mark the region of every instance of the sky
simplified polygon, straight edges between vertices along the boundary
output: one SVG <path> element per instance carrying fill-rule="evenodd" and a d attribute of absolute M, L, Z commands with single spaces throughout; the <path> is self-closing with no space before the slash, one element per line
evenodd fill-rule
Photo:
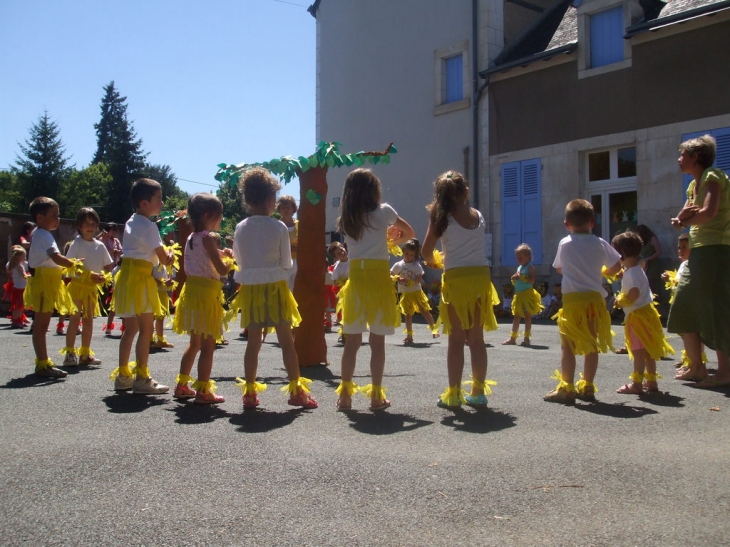
<path fill-rule="evenodd" d="M 189 193 L 217 190 L 218 184 L 214 178 L 219 163 L 259 162 L 287 155 L 308 155 L 315 151 L 315 64 L 316 20 L 306 11 L 310 0 L 62 0 L 0 0 L 0 79 L 0 170 L 15 163 L 31 127 L 46 112 L 57 123 L 70 163 L 81 169 L 89 164 L 96 149 L 95 123 L 99 122 L 103 87 L 113 81 L 121 96 L 126 97 L 127 114 L 152 164 L 168 164 L 178 178 L 178 186 Z M 298 181 L 293 181 L 282 190 L 299 200 Z"/>

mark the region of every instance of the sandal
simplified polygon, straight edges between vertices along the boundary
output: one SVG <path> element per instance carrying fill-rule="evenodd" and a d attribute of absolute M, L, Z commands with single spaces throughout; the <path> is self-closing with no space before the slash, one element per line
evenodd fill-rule
<path fill-rule="evenodd" d="M 403 344 L 405 345 L 409 345 L 414 343 L 414 342 L 413 338 L 409 337 L 407 337 L 403 339 Z"/>
<path fill-rule="evenodd" d="M 675 379 L 683 381 L 687 381 L 700 382 L 707 380 L 708 376 L 707 370 L 703 373 L 705 374 L 693 372 L 691 370 L 687 370 L 684 372 L 680 372 L 675 375 Z"/>
<path fill-rule="evenodd" d="M 643 390 L 647 393 L 655 393 L 659 391 L 658 387 L 658 383 L 655 381 L 645 381 L 642 385 Z"/>
<path fill-rule="evenodd" d="M 620 347 L 614 352 L 617 354 L 628 354 L 628 351 L 626 347 Z"/>
<path fill-rule="evenodd" d="M 301 407 L 305 409 L 313 409 L 318 408 L 318 403 L 308 394 L 302 390 L 297 395 L 293 396 L 288 400 L 288 404 L 292 406 L 296 406 Z"/>
<path fill-rule="evenodd" d="M 254 409 L 260 405 L 260 401 L 257 395 L 255 393 L 253 394 L 243 395 L 243 405 L 244 409 Z"/>
<path fill-rule="evenodd" d="M 347 405 L 342 404 L 340 399 L 338 398 L 337 402 L 336 403 L 336 409 L 339 411 L 348 411 L 352 409 L 351 403 Z"/>
<path fill-rule="evenodd" d="M 617 393 L 624 394 L 632 394 L 639 395 L 643 393 L 643 390 L 641 384 L 637 384 L 633 382 L 624 384 L 624 385 L 616 390 Z"/>
<path fill-rule="evenodd" d="M 380 403 L 376 404 L 372 404 L 370 405 L 369 410 L 374 411 L 378 411 L 386 409 L 391 406 L 391 402 L 387 399 L 383 399 Z"/>

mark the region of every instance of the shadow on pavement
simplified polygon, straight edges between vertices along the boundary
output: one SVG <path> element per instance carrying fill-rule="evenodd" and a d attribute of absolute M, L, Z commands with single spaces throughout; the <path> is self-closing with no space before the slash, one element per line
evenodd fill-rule
<path fill-rule="evenodd" d="M 138 395 L 122 392 L 113 394 L 103 398 L 103 402 L 107 405 L 109 412 L 122 414 L 127 413 L 137 413 L 142 412 L 150 408 L 166 404 L 170 402 L 169 398 L 163 397 L 159 397 L 148 395 Z"/>
<path fill-rule="evenodd" d="M 652 414 L 657 414 L 658 411 L 644 407 L 632 406 L 625 403 L 609 404 L 598 401 L 594 403 L 582 404 L 576 404 L 575 409 L 586 411 L 593 413 L 616 418 L 638 418 Z"/>
<path fill-rule="evenodd" d="M 24 377 L 11 379 L 4 385 L 0 386 L 0 388 L 7 389 L 18 389 L 49 385 L 65 380 L 62 378 L 56 379 L 36 376 L 35 373 L 30 373 Z"/>
<path fill-rule="evenodd" d="M 421 427 L 432 424 L 434 422 L 418 419 L 410 415 L 380 411 L 367 411 L 361 413 L 353 410 L 343 411 L 351 422 L 350 426 L 357 431 L 365 434 L 378 435 L 386 435 L 403 432 L 412 431 Z"/>
<path fill-rule="evenodd" d="M 445 416 L 441 421 L 442 425 L 452 427 L 457 430 L 472 433 L 487 433 L 502 430 L 516 425 L 516 417 L 500 411 L 489 408 L 479 408 L 468 411 L 462 408 L 456 408 L 452 410 L 453 415 Z"/>
<path fill-rule="evenodd" d="M 685 398 L 673 395 L 668 392 L 654 392 L 652 393 L 646 393 L 639 396 L 640 400 L 656 406 L 673 407 L 681 408 L 685 406 L 682 402 Z"/>
<path fill-rule="evenodd" d="M 237 427 L 237 431 L 244 433 L 264 433 L 290 425 L 305 410 L 300 408 L 290 410 L 286 412 L 274 412 L 259 408 L 255 409 L 244 409 L 241 414 L 234 415 L 229 419 L 230 423 Z"/>
<path fill-rule="evenodd" d="M 166 409 L 167 411 L 172 412 L 177 416 L 174 422 L 185 425 L 193 425 L 211 423 L 218 419 L 227 418 L 232 418 L 234 415 L 215 405 L 196 404 L 191 401 L 187 403 L 181 401 L 173 408 Z"/>
<path fill-rule="evenodd" d="M 436 344 L 438 344 L 438 342 L 414 342 L 410 343 L 405 343 L 401 344 L 401 347 L 407 347 L 417 349 L 427 349 Z"/>

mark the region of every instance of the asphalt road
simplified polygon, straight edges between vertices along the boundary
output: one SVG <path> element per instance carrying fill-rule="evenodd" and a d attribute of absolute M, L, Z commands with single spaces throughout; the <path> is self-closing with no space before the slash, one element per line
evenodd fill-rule
<path fill-rule="evenodd" d="M 437 408 L 435 399 L 446 386 L 446 339 L 432 340 L 424 324 L 416 327 L 416 347 L 402 347 L 400 334 L 387 338 L 386 386 L 393 406 L 386 412 L 369 413 L 367 399 L 356 395 L 351 413 L 335 412 L 340 353 L 335 334 L 327 335 L 331 366 L 304 369 L 321 407 L 310 412 L 290 408 L 279 388 L 286 383 L 279 350 L 271 336 L 262 348 L 259 375 L 269 385 L 259 410 L 243 412 L 240 395 L 232 380 L 241 375 L 245 343 L 229 332 L 230 345 L 215 352 L 214 377 L 227 401 L 216 408 L 178 403 L 169 396 L 114 394 L 108 373 L 115 367 L 118 340 L 102 337 L 99 318 L 93 346 L 103 367 L 72 373 L 62 382 L 34 378 L 30 335 L 0 326 L 0 545 L 75 545 L 408 546 L 714 546 L 730 544 L 729 392 L 700 390 L 673 379 L 673 360 L 659 363 L 661 393 L 653 396 L 618 395 L 614 390 L 625 382 L 631 369 L 627 355 L 602 355 L 597 379 L 599 403 L 570 407 L 542 402 L 542 395 L 555 387 L 550 375 L 560 362 L 558 336 L 554 324 L 533 326 L 533 348 L 502 347 L 510 325 L 488 334 L 489 378 L 497 381 L 488 410 L 466 409 L 454 412 Z M 168 332 L 176 348 L 152 354 L 149 366 L 155 379 L 173 384 L 186 339 Z M 368 346 L 362 347 L 355 382 L 366 384 Z M 64 346 L 64 338 L 49 333 L 49 349 L 54 353 Z M 622 328 L 616 327 L 618 344 L 622 343 Z"/>

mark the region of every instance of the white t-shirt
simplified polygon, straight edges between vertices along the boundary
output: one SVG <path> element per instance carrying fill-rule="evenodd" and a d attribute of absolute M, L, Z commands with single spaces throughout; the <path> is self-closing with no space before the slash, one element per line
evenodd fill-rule
<path fill-rule="evenodd" d="M 30 268 L 46 267 L 49 268 L 61 269 L 61 266 L 52 261 L 50 256 L 60 252 L 56 242 L 53 236 L 49 231 L 37 227 L 32 234 L 31 246 L 28 252 L 28 262 Z"/>
<path fill-rule="evenodd" d="M 484 242 L 485 222 L 480 212 L 475 210 L 478 214 L 479 222 L 477 227 L 473 229 L 467 229 L 458 224 L 453 217 L 449 215 L 447 228 L 441 236 L 444 259 L 444 270 L 465 267 L 488 266 L 488 262 L 484 252 Z"/>
<path fill-rule="evenodd" d="M 104 271 L 104 266 L 114 263 L 104 243 L 98 240 L 94 239 L 90 241 L 84 240 L 81 236 L 77 236 L 71 244 L 69 248 L 66 257 L 71 258 L 83 259 L 84 269 L 97 273 Z"/>
<path fill-rule="evenodd" d="M 17 265 L 12 270 L 11 274 L 13 286 L 18 289 L 23 289 L 26 287 L 27 283 L 26 275 L 28 274 L 28 261 L 23 261 Z M 10 261 L 6 265 L 6 270 L 10 270 Z"/>
<path fill-rule="evenodd" d="M 413 281 L 413 283 L 409 285 L 399 282 L 397 284 L 398 293 L 408 293 L 421 291 L 421 286 L 420 281 L 416 281 L 418 277 L 423 275 L 424 271 L 421 265 L 416 261 L 406 263 L 403 259 L 393 265 L 391 269 L 391 275 L 398 275 L 402 278 Z"/>
<path fill-rule="evenodd" d="M 684 272 L 687 267 L 688 262 L 689 261 L 685 260 L 679 266 L 675 276 L 675 279 L 677 283 L 680 281 Z"/>
<path fill-rule="evenodd" d="M 624 312 L 627 316 L 634 311 L 653 302 L 653 295 L 651 291 L 648 279 L 643 269 L 638 265 L 625 270 L 621 282 L 621 287 L 622 293 L 628 294 L 632 288 L 638 288 L 639 292 L 639 297 L 630 305 L 623 308 Z"/>
<path fill-rule="evenodd" d="M 164 246 L 156 226 L 149 218 L 135 213 L 130 218 L 125 225 L 123 241 L 122 245 L 124 258 L 139 259 L 145 260 L 155 265 L 159 264 L 159 259 L 155 251 L 158 248 Z"/>
<path fill-rule="evenodd" d="M 560 241 L 555 259 L 552 265 L 555 269 L 562 268 L 562 294 L 581 292 L 598 292 L 604 294 L 601 271 L 602 266 L 613 267 L 620 259 L 620 254 L 601 238 L 589 233 L 569 234 Z"/>
<path fill-rule="evenodd" d="M 356 240 L 345 234 L 345 240 L 347 245 L 349 260 L 358 259 L 366 259 L 389 260 L 387 240 L 387 229 L 397 221 L 398 216 L 395 210 L 391 206 L 386 203 L 381 203 L 377 209 L 369 213 L 367 217 L 367 221 L 370 227 L 364 227 L 360 240 Z"/>
<path fill-rule="evenodd" d="M 337 261 L 333 267 L 332 276 L 332 281 L 337 282 L 339 281 L 343 283 L 348 279 L 349 275 L 350 268 L 350 264 L 349 260 L 345 261 Z"/>
<path fill-rule="evenodd" d="M 288 279 L 287 271 L 293 267 L 288 229 L 284 223 L 274 218 L 260 215 L 256 215 L 247 218 L 240 222 L 235 229 L 233 245 L 233 251 L 239 270 L 234 273 L 234 278 L 238 283 L 249 285 L 276 282 Z"/>

